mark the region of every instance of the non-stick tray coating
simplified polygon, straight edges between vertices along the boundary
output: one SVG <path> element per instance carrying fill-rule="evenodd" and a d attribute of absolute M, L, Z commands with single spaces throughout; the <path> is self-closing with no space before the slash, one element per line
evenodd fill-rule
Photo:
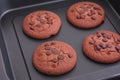
<path fill-rule="evenodd" d="M 87 58 L 84 54 L 82 50 L 82 43 L 86 35 L 93 33 L 99 30 L 108 30 L 112 31 L 117 32 L 119 31 L 115 22 L 114 19 L 112 22 L 111 18 L 113 19 L 117 17 L 111 17 L 112 12 L 115 16 L 116 16 L 112 9 L 111 8 L 106 1 L 94 0 L 88 0 L 94 2 L 95 2 L 99 4 L 105 9 L 106 13 L 105 21 L 98 27 L 93 29 L 81 29 L 77 28 L 69 23 L 66 18 L 66 12 L 69 7 L 70 6 L 78 1 L 82 1 L 80 0 L 75 1 L 73 0 L 59 0 L 57 1 L 49 2 L 45 4 L 32 6 L 27 6 L 29 7 L 14 10 L 8 13 L 7 13 L 5 17 L 3 15 L 2 24 L 2 30 L 6 45 L 8 51 L 10 56 L 9 56 L 11 60 L 11 65 L 16 65 L 11 67 L 13 67 L 13 72 L 16 71 L 17 71 L 17 69 L 21 70 L 20 68 L 24 68 L 23 70 L 25 69 L 25 71 L 20 71 L 13 73 L 14 75 L 19 74 L 18 73 L 22 75 L 17 75 L 22 77 L 23 74 L 24 76 L 21 80 L 28 80 L 26 79 L 35 80 L 62 80 L 66 79 L 77 80 L 79 79 L 80 80 L 80 78 L 85 80 L 87 78 L 90 80 L 98 79 L 102 79 L 108 77 L 104 75 L 103 75 L 105 70 L 110 69 L 112 70 L 112 68 L 120 65 L 120 62 L 119 62 L 112 64 L 103 64 L 97 63 Z M 70 72 L 64 75 L 58 76 L 57 77 L 53 76 L 48 76 L 40 73 L 35 69 L 34 68 L 32 64 L 32 55 L 35 48 L 42 43 L 51 40 L 56 40 L 65 42 L 69 44 L 74 48 L 77 53 L 77 64 L 75 68 Z M 62 26 L 59 32 L 56 36 L 52 36 L 51 38 L 41 40 L 33 39 L 25 35 L 22 30 L 22 22 L 25 16 L 31 12 L 36 11 L 38 10 L 49 10 L 54 12 L 59 15 L 62 21 Z M 97 77 L 90 79 L 89 77 L 95 76 L 96 75 Z M 111 14 L 110 12 L 106 10 L 111 10 Z M 16 77 L 17 80 L 20 80 L 20 79 Z M 101 76 L 97 76 L 98 74 L 103 76 Z M 6 24 L 7 20 L 9 22 Z M 25 79 L 24 78 L 27 76 L 27 78 Z M 25 76 L 24 73 L 23 72 L 25 72 Z M 84 75 L 85 79 L 83 77 Z M 20 58 L 15 58 L 18 57 Z M 20 59 L 20 64 L 19 62 Z M 20 66 L 15 66 L 18 65 Z"/>

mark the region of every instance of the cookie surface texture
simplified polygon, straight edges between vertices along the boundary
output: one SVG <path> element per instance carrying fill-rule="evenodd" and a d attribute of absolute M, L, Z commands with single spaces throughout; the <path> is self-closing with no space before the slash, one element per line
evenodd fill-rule
<path fill-rule="evenodd" d="M 38 11 L 36 11 L 31 13 L 27 15 L 23 21 L 23 25 L 22 28 L 24 32 L 25 33 L 29 36 L 33 38 L 39 39 L 43 39 L 51 37 L 52 35 L 56 35 L 58 32 L 61 26 L 61 21 L 59 16 L 54 13 L 50 11 L 42 10 Z"/>
<path fill-rule="evenodd" d="M 116 62 L 120 60 L 120 37 L 117 33 L 105 30 L 100 30 L 102 31 L 99 31 L 93 34 L 88 35 L 83 42 L 83 50 L 85 54 L 86 55 L 91 59 L 97 62 L 104 63 L 111 63 Z"/>
<path fill-rule="evenodd" d="M 70 7 L 67 12 L 67 18 L 69 22 L 76 26 L 80 28 L 84 28 L 88 29 L 89 28 L 93 28 L 99 26 L 104 20 L 105 16 L 105 12 L 103 8 L 99 5 L 95 3 L 91 2 L 79 2 L 77 3 L 76 3 L 71 6 Z"/>
<path fill-rule="evenodd" d="M 57 41 L 48 41 L 50 42 L 45 42 L 41 44 L 41 45 L 37 47 L 33 54 L 32 59 L 34 67 L 40 72 L 41 72 L 48 75 L 59 75 L 64 74 L 72 70 L 75 66 L 77 58 L 76 53 L 73 48 L 69 45 L 63 42 Z"/>

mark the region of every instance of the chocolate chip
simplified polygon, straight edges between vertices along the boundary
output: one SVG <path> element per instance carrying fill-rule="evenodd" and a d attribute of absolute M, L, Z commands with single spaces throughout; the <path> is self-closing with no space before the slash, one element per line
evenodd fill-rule
<path fill-rule="evenodd" d="M 86 15 L 91 16 L 92 16 L 92 13 L 90 12 Z"/>
<path fill-rule="evenodd" d="M 85 19 L 85 16 L 84 15 L 81 15 L 77 16 L 77 19 Z"/>
<path fill-rule="evenodd" d="M 96 10 L 101 10 L 101 9 L 97 7 L 92 7 Z"/>
<path fill-rule="evenodd" d="M 64 56 L 63 55 L 59 55 L 58 58 L 59 60 L 63 60 L 64 58 Z"/>
<path fill-rule="evenodd" d="M 74 11 L 75 10 L 71 10 L 72 14 Z"/>
<path fill-rule="evenodd" d="M 56 65 L 54 64 L 51 65 L 53 66 L 51 67 L 56 68 Z"/>
<path fill-rule="evenodd" d="M 90 10 L 91 14 L 95 14 L 95 11 L 94 10 Z"/>
<path fill-rule="evenodd" d="M 88 9 L 92 7 L 91 6 L 87 6 Z"/>
<path fill-rule="evenodd" d="M 32 26 L 28 27 L 31 29 L 29 30 L 34 30 L 34 27 Z"/>
<path fill-rule="evenodd" d="M 101 48 L 99 44 L 96 44 L 95 46 L 97 50 L 100 50 Z"/>
<path fill-rule="evenodd" d="M 89 4 L 89 6 L 95 6 L 93 4 Z"/>
<path fill-rule="evenodd" d="M 45 50 L 50 50 L 50 46 L 45 46 Z"/>
<path fill-rule="evenodd" d="M 52 54 L 51 52 L 46 52 L 47 57 L 48 56 Z"/>
<path fill-rule="evenodd" d="M 101 35 L 105 35 L 107 33 L 101 32 Z"/>
<path fill-rule="evenodd" d="M 59 54 L 60 53 L 56 48 L 52 48 L 51 51 L 53 54 Z"/>
<path fill-rule="evenodd" d="M 41 24 L 37 24 L 36 27 L 41 27 Z"/>
<path fill-rule="evenodd" d="M 113 37 L 111 35 L 107 35 L 107 39 L 111 39 Z"/>
<path fill-rule="evenodd" d="M 103 14 L 99 11 L 98 10 L 98 15 L 102 15 Z"/>
<path fill-rule="evenodd" d="M 89 44 L 93 45 L 91 44 L 94 44 L 94 42 L 95 41 L 91 40 L 90 39 Z"/>
<path fill-rule="evenodd" d="M 50 60 L 55 63 L 58 62 L 58 59 L 54 58 L 55 59 Z"/>
<path fill-rule="evenodd" d="M 97 34 L 97 37 L 100 38 L 102 36 L 99 34 Z"/>
<path fill-rule="evenodd" d="M 56 43 L 55 42 L 51 42 L 51 45 L 55 45 Z"/>
<path fill-rule="evenodd" d="M 49 44 L 45 44 L 44 46 L 49 46 Z"/>
<path fill-rule="evenodd" d="M 120 38 L 119 38 L 116 40 L 120 42 Z"/>
<path fill-rule="evenodd" d="M 104 38 L 107 38 L 109 36 L 105 33 L 103 32 L 101 33 Z"/>
<path fill-rule="evenodd" d="M 105 44 L 100 44 L 100 47 L 103 49 L 107 48 L 107 45 Z"/>
<path fill-rule="evenodd" d="M 36 17 L 39 17 L 40 19 L 41 15 L 40 13 L 36 15 L 38 16 Z"/>
<path fill-rule="evenodd" d="M 74 57 L 73 56 L 73 55 L 69 53 L 68 56 L 70 58 Z"/>
<path fill-rule="evenodd" d="M 34 26 L 34 22 L 32 21 L 28 24 L 32 26 L 33 24 Z"/>
<path fill-rule="evenodd" d="M 37 17 L 36 20 L 39 21 L 42 19 L 39 17 Z"/>
<path fill-rule="evenodd" d="M 96 17 L 94 16 L 91 17 L 92 20 L 96 20 Z"/>
<path fill-rule="evenodd" d="M 120 51 L 120 45 L 116 45 L 118 46 L 115 46 L 115 49 L 118 51 Z"/>
<path fill-rule="evenodd" d="M 87 5 L 85 2 L 84 5 Z"/>
<path fill-rule="evenodd" d="M 107 42 L 107 39 L 105 38 L 102 39 L 103 42 Z"/>
<path fill-rule="evenodd" d="M 48 19 L 47 22 L 48 24 L 52 24 L 53 23 L 52 20 Z"/>
<path fill-rule="evenodd" d="M 47 22 L 45 19 L 41 19 L 40 22 L 44 24 Z"/>
<path fill-rule="evenodd" d="M 109 48 L 113 47 L 112 46 L 112 44 L 108 43 L 107 46 Z"/>
<path fill-rule="evenodd" d="M 51 17 L 47 15 L 47 16 L 44 17 L 47 19 L 49 19 Z"/>

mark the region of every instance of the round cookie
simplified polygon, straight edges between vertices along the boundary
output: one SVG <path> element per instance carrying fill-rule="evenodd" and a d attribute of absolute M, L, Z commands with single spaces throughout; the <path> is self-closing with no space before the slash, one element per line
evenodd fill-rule
<path fill-rule="evenodd" d="M 36 11 L 31 13 L 27 15 L 23 21 L 23 25 L 22 28 L 24 32 L 25 33 L 29 36 L 33 38 L 39 39 L 43 39 L 48 38 L 53 35 L 56 35 L 58 32 L 61 26 L 61 21 L 59 16 L 54 13 L 50 11 L 42 10 L 38 11 Z"/>
<path fill-rule="evenodd" d="M 67 12 L 67 18 L 69 22 L 76 26 L 80 28 L 87 28 L 85 29 L 97 27 L 99 25 L 104 21 L 105 16 L 105 12 L 103 8 L 99 5 L 95 3 L 91 2 L 79 2 L 77 3 L 76 3 L 71 6 L 70 7 Z"/>
<path fill-rule="evenodd" d="M 48 41 L 50 42 L 45 42 L 43 43 L 35 49 L 35 50 L 32 57 L 32 61 L 34 66 L 38 71 L 48 75 L 59 75 L 64 74 L 72 70 L 75 66 L 77 58 L 76 53 L 73 48 L 69 45 L 63 42 L 57 41 Z"/>
<path fill-rule="evenodd" d="M 120 37 L 117 33 L 105 30 L 100 30 L 102 31 L 99 31 L 93 34 L 88 35 L 83 42 L 83 50 L 86 55 L 91 59 L 97 62 L 104 63 L 111 63 L 116 62 L 120 60 Z"/>

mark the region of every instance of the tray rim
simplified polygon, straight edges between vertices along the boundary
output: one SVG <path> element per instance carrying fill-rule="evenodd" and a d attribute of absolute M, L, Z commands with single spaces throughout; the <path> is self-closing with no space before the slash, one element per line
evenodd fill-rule
<path fill-rule="evenodd" d="M 68 1 L 66 0 L 57 0 L 53 1 L 47 2 L 37 4 L 31 5 L 26 6 L 17 8 L 6 10 L 5 13 L 4 11 L 0 17 L 0 26 L 3 27 L 1 23 L 1 22 L 3 18 L 3 17 L 12 12 L 18 10 L 27 9 L 28 8 L 35 7 L 43 5 L 50 4 L 56 2 L 57 2 L 61 1 L 59 2 L 64 1 Z M 107 71 L 108 73 L 111 68 L 117 71 L 112 74 L 110 75 L 106 75 L 104 74 L 102 75 L 106 78 L 112 77 L 110 76 L 112 75 L 113 77 L 116 76 L 120 75 L 120 73 L 119 69 L 120 65 L 117 65 L 112 67 L 105 69 L 107 68 L 97 71 L 91 73 L 95 74 L 100 72 L 104 72 Z M 112 8 L 113 12 L 117 15 L 114 15 L 118 17 L 120 18 L 120 17 L 110 4 L 108 1 L 109 0 L 106 0 L 111 8 Z M 90 72 L 89 74 L 88 72 L 88 74 L 83 75 L 83 77 L 89 76 L 92 77 Z M 3 32 L 1 28 L 0 27 L 1 30 L 0 31 L 2 31 L 2 37 L 4 38 L 4 42 L 6 43 L 6 41 L 3 35 L 4 32 Z M 74 79 L 75 80 L 80 79 L 78 76 L 78 79 L 76 75 L 76 78 L 72 77 L 74 78 L 69 78 L 70 80 Z M 7 44 L 5 44 L 5 47 L 6 49 Z M 81 78 L 82 80 L 85 80 L 84 78 L 82 79 L 82 76 Z M 66 79 L 64 80 L 69 80 L 67 79 Z M 98 75 L 97 77 L 99 77 Z M 93 80 L 95 80 L 94 78 Z M 110 73 L 111 73 L 111 72 L 110 71 Z M 94 77 L 94 76 L 93 75 L 93 77 Z M 105 76 L 106 76 L 107 77 L 105 77 Z"/>

